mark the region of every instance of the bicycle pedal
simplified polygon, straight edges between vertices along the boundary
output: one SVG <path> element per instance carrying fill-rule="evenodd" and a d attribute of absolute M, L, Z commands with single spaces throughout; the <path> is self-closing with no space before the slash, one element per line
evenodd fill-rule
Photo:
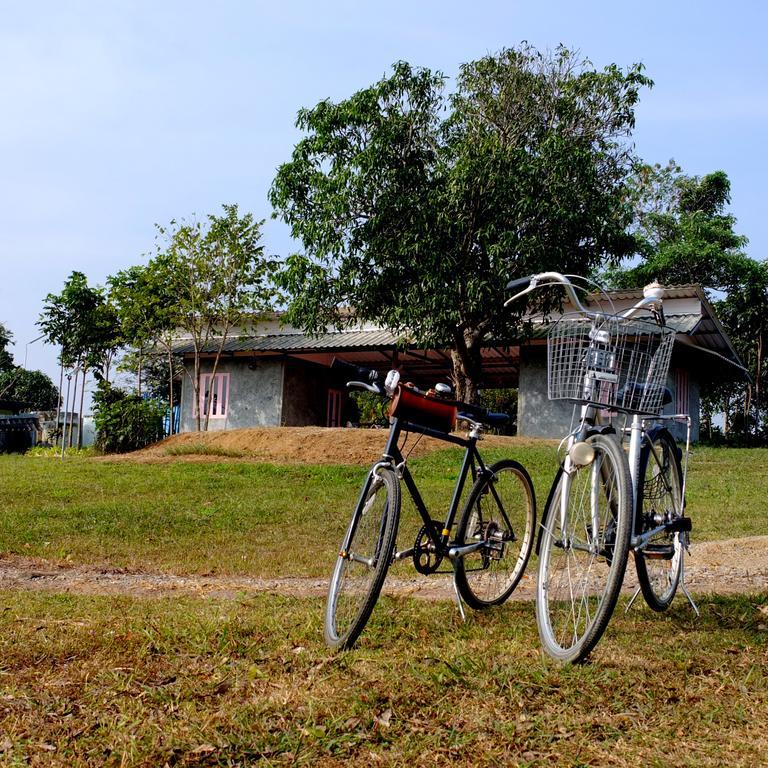
<path fill-rule="evenodd" d="M 673 533 L 677 532 L 682 533 L 689 533 L 692 529 L 692 519 L 689 517 L 682 517 L 670 522 L 665 525 L 665 532 L 669 533 Z"/>

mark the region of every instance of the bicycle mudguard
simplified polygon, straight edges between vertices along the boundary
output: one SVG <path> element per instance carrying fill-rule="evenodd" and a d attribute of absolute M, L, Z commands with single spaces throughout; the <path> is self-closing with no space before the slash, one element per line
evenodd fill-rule
<path fill-rule="evenodd" d="M 669 439 L 675 447 L 676 457 L 678 461 L 682 461 L 682 448 L 666 426 L 657 424 L 646 431 L 644 439 L 648 438 L 655 440 L 662 434 L 666 434 Z"/>
<path fill-rule="evenodd" d="M 450 432 L 455 428 L 457 415 L 457 408 L 454 404 L 424 395 L 407 386 L 399 386 L 391 402 L 388 416 L 399 418 L 411 423 L 443 432 Z"/>

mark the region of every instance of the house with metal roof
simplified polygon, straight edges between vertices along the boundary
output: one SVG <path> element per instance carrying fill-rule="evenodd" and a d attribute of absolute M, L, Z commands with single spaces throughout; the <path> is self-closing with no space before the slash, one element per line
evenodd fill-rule
<path fill-rule="evenodd" d="M 194 431 L 198 408 L 204 414 L 210 405 L 209 430 L 261 426 L 345 425 L 351 420 L 344 378 L 329 368 L 335 356 L 348 362 L 385 371 L 397 367 L 404 378 L 424 387 L 450 381 L 451 359 L 448 349 L 424 349 L 368 323 L 312 336 L 284 324 L 275 315 L 227 339 L 215 376 L 212 371 L 212 360 L 221 340 L 213 340 L 204 351 L 200 401 L 195 403 L 189 378 L 184 376 L 181 400 L 181 431 Z M 700 286 L 680 286 L 667 289 L 664 306 L 667 323 L 677 331 L 668 385 L 675 395 L 668 410 L 692 413 L 694 440 L 698 435 L 700 386 L 704 380 L 718 377 L 735 378 L 744 373 L 741 363 Z M 533 331 L 514 345 L 488 342 L 482 350 L 484 388 L 518 387 L 518 434 L 534 436 L 561 436 L 572 415 L 573 405 L 562 401 L 551 402 L 547 399 L 546 330 L 555 317 L 531 317 Z M 610 298 L 616 311 L 629 307 L 642 295 L 640 291 L 611 292 Z M 190 362 L 193 350 L 191 342 L 179 338 L 175 350 Z"/>

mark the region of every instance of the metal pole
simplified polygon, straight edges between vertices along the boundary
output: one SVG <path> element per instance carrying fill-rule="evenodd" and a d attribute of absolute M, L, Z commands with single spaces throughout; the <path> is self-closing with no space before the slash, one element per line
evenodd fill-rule
<path fill-rule="evenodd" d="M 32 344 L 46 337 L 45 335 L 41 335 L 36 338 L 26 343 L 23 368 L 26 369 L 27 365 L 27 361 L 28 347 Z"/>
<path fill-rule="evenodd" d="M 62 430 L 62 441 L 61 458 L 64 459 L 66 443 L 66 432 L 67 414 L 69 406 L 70 389 L 72 373 L 67 373 L 67 390 L 65 402 L 64 417 L 64 426 Z"/>
<path fill-rule="evenodd" d="M 60 379 L 58 391 L 56 415 L 55 426 L 55 430 L 59 431 L 59 426 L 61 411 L 61 397 L 63 385 L 64 372 L 63 353 L 63 347 L 62 349 L 62 355 L 60 365 Z M 63 432 L 61 438 L 63 444 Z"/>

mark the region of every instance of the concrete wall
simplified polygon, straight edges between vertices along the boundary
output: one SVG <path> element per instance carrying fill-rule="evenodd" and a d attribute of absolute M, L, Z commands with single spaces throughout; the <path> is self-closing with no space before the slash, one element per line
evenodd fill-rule
<path fill-rule="evenodd" d="M 250 364 L 242 359 L 226 359 L 219 362 L 217 372 L 230 374 L 229 399 L 227 414 L 224 418 L 210 418 L 208 431 L 261 426 L 280 426 L 283 401 L 283 361 L 266 361 Z M 196 430 L 196 420 L 193 415 L 193 389 L 190 379 L 185 376 L 182 385 L 181 431 L 187 432 Z M 204 361 L 202 371 L 210 372 L 213 366 L 208 361 Z"/>
<path fill-rule="evenodd" d="M 530 348 L 521 347 L 518 395 L 518 435 L 537 437 L 563 437 L 570 425 L 573 413 L 573 403 L 565 401 L 549 401 L 548 396 L 546 346 Z"/>

